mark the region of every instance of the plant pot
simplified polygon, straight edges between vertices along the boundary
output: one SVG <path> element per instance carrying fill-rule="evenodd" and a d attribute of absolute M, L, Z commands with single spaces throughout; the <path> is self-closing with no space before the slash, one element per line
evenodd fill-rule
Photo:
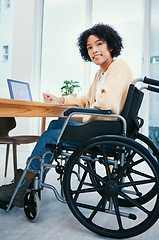
<path fill-rule="evenodd" d="M 74 93 L 70 94 L 62 94 L 62 97 L 70 95 L 74 97 L 77 97 L 77 94 L 72 94 Z"/>

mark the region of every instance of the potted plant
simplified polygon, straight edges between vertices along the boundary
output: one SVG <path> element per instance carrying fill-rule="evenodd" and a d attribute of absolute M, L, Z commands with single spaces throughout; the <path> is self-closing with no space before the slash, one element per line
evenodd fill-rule
<path fill-rule="evenodd" d="M 64 83 L 64 84 L 61 88 L 61 92 L 63 93 L 62 96 L 66 95 L 70 95 L 71 94 L 76 96 L 76 94 L 74 94 L 74 90 L 77 89 L 79 92 L 79 88 L 80 90 L 81 88 L 78 81 L 69 80 L 65 80 Z"/>

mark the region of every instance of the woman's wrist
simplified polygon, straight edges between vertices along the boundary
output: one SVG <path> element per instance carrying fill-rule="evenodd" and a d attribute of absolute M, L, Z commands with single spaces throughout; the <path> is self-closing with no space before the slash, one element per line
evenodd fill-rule
<path fill-rule="evenodd" d="M 64 104 L 65 100 L 64 97 L 58 99 L 59 104 Z"/>

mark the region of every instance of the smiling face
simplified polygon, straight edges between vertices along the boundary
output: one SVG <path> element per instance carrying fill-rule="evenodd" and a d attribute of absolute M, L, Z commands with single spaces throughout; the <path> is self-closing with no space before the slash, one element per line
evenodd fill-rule
<path fill-rule="evenodd" d="M 90 35 L 87 40 L 87 48 L 88 54 L 90 58 L 96 65 L 100 65 L 100 66 L 104 72 L 108 69 L 109 65 L 114 61 L 112 57 L 111 56 L 111 52 L 108 48 L 108 46 L 106 42 L 100 39 L 96 36 L 92 35 Z"/>

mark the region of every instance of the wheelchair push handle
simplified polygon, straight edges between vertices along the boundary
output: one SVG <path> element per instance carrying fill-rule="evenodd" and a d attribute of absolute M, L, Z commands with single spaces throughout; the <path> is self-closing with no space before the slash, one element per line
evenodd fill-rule
<path fill-rule="evenodd" d="M 156 79 L 147 78 L 145 75 L 143 82 L 144 83 L 156 86 L 159 86 L 159 80 L 154 80 Z"/>
<path fill-rule="evenodd" d="M 148 85 L 147 90 L 154 92 L 159 93 L 159 88 L 150 86 L 151 85 Z"/>

